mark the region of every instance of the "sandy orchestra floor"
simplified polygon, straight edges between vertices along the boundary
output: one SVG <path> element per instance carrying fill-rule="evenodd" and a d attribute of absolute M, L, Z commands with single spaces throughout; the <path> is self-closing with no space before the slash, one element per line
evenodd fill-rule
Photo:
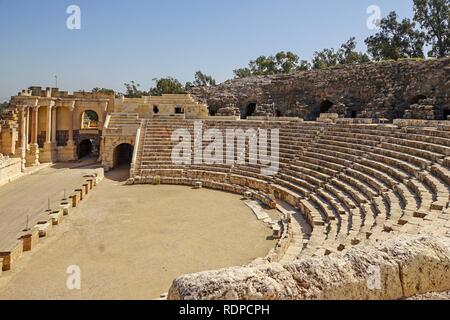
<path fill-rule="evenodd" d="M 205 189 L 197 190 L 180 186 L 153 186 L 149 185 L 123 186 L 124 171 L 119 170 L 107 175 L 105 179 L 83 203 L 55 229 L 53 234 L 38 245 L 37 249 L 23 257 L 13 271 L 4 272 L 0 278 L 0 299 L 152 299 L 167 291 L 175 277 L 182 274 L 237 265 L 245 264 L 260 256 L 264 256 L 276 243 L 270 239 L 271 230 L 256 218 L 249 208 L 241 201 L 239 196 Z M 67 269 L 71 265 L 79 266 L 81 273 L 81 290 L 68 290 L 66 284 L 68 276 Z"/>

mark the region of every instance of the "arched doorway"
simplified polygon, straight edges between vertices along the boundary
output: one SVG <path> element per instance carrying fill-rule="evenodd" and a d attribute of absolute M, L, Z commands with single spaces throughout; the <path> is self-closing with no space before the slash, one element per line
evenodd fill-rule
<path fill-rule="evenodd" d="M 245 109 L 244 111 L 243 118 L 245 119 L 252 116 L 256 109 L 256 103 L 249 103 Z"/>
<path fill-rule="evenodd" d="M 132 144 L 124 143 L 119 145 L 114 149 L 114 153 L 113 157 L 114 161 L 114 168 L 121 166 L 127 166 L 131 165 L 133 154 L 133 148 Z"/>
<path fill-rule="evenodd" d="M 428 98 L 424 95 L 420 94 L 418 95 L 417 95 L 410 99 L 410 105 L 418 104 L 421 100 L 424 100 Z"/>
<path fill-rule="evenodd" d="M 444 109 L 443 112 L 443 119 L 446 120 L 450 120 L 450 109 Z"/>
<path fill-rule="evenodd" d="M 99 124 L 99 117 L 97 113 L 95 111 L 91 110 L 85 110 L 82 115 L 81 120 L 81 129 L 97 129 Z"/>
<path fill-rule="evenodd" d="M 89 156 L 93 154 L 93 144 L 91 139 L 84 139 L 79 143 L 78 152 L 78 158 L 80 159 Z"/>
<path fill-rule="evenodd" d="M 334 104 L 334 103 L 328 100 L 324 100 L 320 105 L 319 112 L 322 113 L 327 113 L 329 110 Z"/>

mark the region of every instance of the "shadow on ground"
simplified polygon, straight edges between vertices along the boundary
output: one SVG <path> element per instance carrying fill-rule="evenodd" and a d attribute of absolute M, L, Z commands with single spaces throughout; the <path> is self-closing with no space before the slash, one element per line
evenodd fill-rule
<path fill-rule="evenodd" d="M 128 165 L 124 165 L 116 168 L 108 172 L 105 172 L 105 178 L 106 178 L 113 181 L 124 182 L 129 178 L 130 174 L 130 166 Z"/>

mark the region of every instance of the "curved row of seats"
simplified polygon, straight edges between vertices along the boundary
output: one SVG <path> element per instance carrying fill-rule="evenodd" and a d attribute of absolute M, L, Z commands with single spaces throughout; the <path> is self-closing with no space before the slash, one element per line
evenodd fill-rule
<path fill-rule="evenodd" d="M 383 240 L 403 232 L 414 233 L 430 230 L 437 234 L 450 235 L 448 207 L 450 192 L 450 131 L 433 128 L 399 128 L 393 125 L 326 124 L 313 122 L 237 121 L 204 120 L 202 134 L 208 129 L 219 129 L 225 142 L 225 129 L 280 129 L 279 170 L 275 176 L 261 175 L 261 164 L 204 164 L 172 164 L 171 153 L 176 142 L 171 141 L 172 132 L 179 128 L 187 129 L 191 134 L 191 144 L 194 148 L 194 121 L 177 119 L 163 120 L 147 120 L 144 126 L 144 138 L 139 148 L 140 159 L 136 165 L 136 175 L 143 177 L 160 175 L 162 183 L 170 183 L 191 185 L 196 181 L 202 181 L 205 186 L 222 190 L 240 193 L 251 190 L 255 197 L 272 207 L 281 201 L 292 206 L 311 227 L 306 233 L 294 234 L 291 247 L 298 248 L 298 254 L 289 249 L 289 259 L 301 256 L 319 255 L 346 250 L 353 245 Z M 255 157 L 247 144 L 245 150 L 240 154 L 234 149 L 234 159 Z M 224 144 L 223 154 L 225 158 L 227 151 Z M 297 225 L 293 230 L 304 230 Z M 294 217 L 292 224 L 300 220 Z M 204 141 L 203 148 L 209 143 Z"/>

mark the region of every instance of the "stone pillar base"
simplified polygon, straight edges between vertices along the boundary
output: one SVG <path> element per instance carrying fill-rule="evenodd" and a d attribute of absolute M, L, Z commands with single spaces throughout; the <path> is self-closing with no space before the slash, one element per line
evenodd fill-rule
<path fill-rule="evenodd" d="M 76 147 L 73 141 L 68 141 L 67 146 L 59 148 L 58 149 L 58 161 L 63 161 L 61 162 L 68 161 L 78 160 L 76 153 Z"/>
<path fill-rule="evenodd" d="M 40 164 L 39 159 L 39 146 L 36 144 L 32 144 L 31 143 L 30 148 L 26 156 L 26 166 L 35 166 Z"/>
<path fill-rule="evenodd" d="M 46 142 L 44 145 L 44 147 L 40 154 L 40 159 L 41 163 L 52 163 L 56 161 L 56 148 L 55 144 L 50 142 Z"/>
<path fill-rule="evenodd" d="M 21 168 L 22 172 L 24 172 L 26 165 L 26 154 L 27 150 L 24 148 L 17 148 L 15 154 L 14 153 L 14 158 L 18 158 L 21 159 Z"/>

